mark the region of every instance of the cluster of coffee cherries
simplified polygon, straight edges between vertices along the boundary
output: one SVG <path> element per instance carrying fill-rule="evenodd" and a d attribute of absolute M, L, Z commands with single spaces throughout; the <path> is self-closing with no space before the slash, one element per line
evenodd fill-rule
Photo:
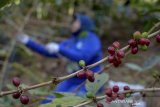
<path fill-rule="evenodd" d="M 77 77 L 80 78 L 87 78 L 89 80 L 87 81 L 94 82 L 95 81 L 94 72 L 90 70 L 86 70 L 85 67 L 85 61 L 84 60 L 80 60 L 79 63 L 80 66 L 84 68 L 84 71 L 82 71 L 78 73 L 77 72 Z"/>
<path fill-rule="evenodd" d="M 146 51 L 147 50 L 149 45 L 150 45 L 150 40 L 148 38 L 148 33 L 147 32 L 143 32 L 142 34 L 138 31 L 136 31 L 133 35 L 133 39 L 130 39 L 128 42 L 129 45 L 131 49 L 131 53 L 134 54 L 138 53 L 139 48 L 140 49 L 144 51 Z"/>
<path fill-rule="evenodd" d="M 108 51 L 110 55 L 109 54 L 108 61 L 109 63 L 113 63 L 114 66 L 117 67 L 122 63 L 121 59 L 124 58 L 125 54 L 126 53 L 122 50 L 118 50 L 120 49 L 120 43 L 116 41 L 112 44 L 113 45 L 108 47 Z"/>
<path fill-rule="evenodd" d="M 156 38 L 157 43 L 160 43 L 160 35 L 157 35 Z"/>
<path fill-rule="evenodd" d="M 29 103 L 29 97 L 25 95 L 21 94 L 24 92 L 21 91 L 16 91 L 18 92 L 13 93 L 12 96 L 14 99 L 20 99 L 20 102 L 25 105 Z M 19 78 L 18 77 L 14 77 L 12 80 L 13 85 L 16 87 L 17 87 L 18 90 L 20 89 L 20 86 L 21 82 Z"/>
<path fill-rule="evenodd" d="M 130 97 L 131 94 L 129 93 L 124 94 L 122 93 L 118 93 L 119 91 L 119 86 L 115 85 L 111 88 L 107 88 L 105 91 L 106 96 L 107 94 L 106 103 L 110 104 L 109 103 L 117 99 L 118 98 L 120 100 L 122 100 L 127 97 Z M 130 90 L 130 87 L 129 86 L 125 86 L 123 87 L 124 91 Z"/>
<path fill-rule="evenodd" d="M 94 82 L 95 80 L 94 74 L 93 71 L 89 70 L 85 70 L 87 71 L 82 71 L 78 73 L 77 72 L 77 77 L 80 78 L 87 78 L 90 82 Z"/>

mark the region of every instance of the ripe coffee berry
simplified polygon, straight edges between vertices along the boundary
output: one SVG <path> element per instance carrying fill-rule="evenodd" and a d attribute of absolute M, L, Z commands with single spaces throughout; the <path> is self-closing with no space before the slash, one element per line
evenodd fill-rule
<path fill-rule="evenodd" d="M 117 57 L 120 58 L 124 58 L 125 54 L 124 51 L 120 50 L 117 52 Z"/>
<path fill-rule="evenodd" d="M 120 48 L 120 43 L 117 41 L 115 41 L 112 45 L 113 47 L 117 49 Z"/>
<path fill-rule="evenodd" d="M 103 104 L 99 103 L 97 103 L 97 107 L 104 107 Z"/>
<path fill-rule="evenodd" d="M 87 79 L 89 77 L 93 77 L 94 75 L 93 71 L 89 70 L 87 70 L 86 73 Z"/>
<path fill-rule="evenodd" d="M 13 92 L 12 96 L 14 99 L 18 99 L 19 98 L 21 94 L 18 92 L 14 93 Z"/>
<path fill-rule="evenodd" d="M 107 88 L 105 92 L 105 93 L 108 97 L 112 97 L 112 89 L 111 88 Z"/>
<path fill-rule="evenodd" d="M 126 90 L 130 90 L 130 87 L 128 86 L 124 86 L 123 89 Z"/>
<path fill-rule="evenodd" d="M 160 43 L 160 35 L 157 35 L 156 38 L 157 43 Z"/>
<path fill-rule="evenodd" d="M 113 99 L 111 100 L 117 100 L 115 99 L 119 96 L 118 95 L 117 93 L 113 93 L 111 98 Z"/>
<path fill-rule="evenodd" d="M 113 91 L 113 92 L 117 93 L 119 90 L 119 86 L 115 85 L 115 87 L 114 85 L 112 89 Z"/>
<path fill-rule="evenodd" d="M 115 54 L 115 48 L 113 46 L 109 46 L 108 49 L 108 51 L 111 55 Z"/>
<path fill-rule="evenodd" d="M 139 41 L 139 44 L 142 45 L 149 45 L 150 44 L 150 40 L 145 38 L 141 38 Z"/>
<path fill-rule="evenodd" d="M 29 97 L 24 95 L 21 95 L 20 98 L 21 103 L 25 105 L 29 103 Z"/>
<path fill-rule="evenodd" d="M 119 95 L 118 93 L 118 98 L 119 100 L 123 100 L 125 97 L 125 95 L 121 93 Z"/>
<path fill-rule="evenodd" d="M 131 53 L 134 54 L 138 53 L 138 47 L 135 47 L 131 49 Z"/>
<path fill-rule="evenodd" d="M 82 78 L 86 77 L 86 74 L 83 70 L 81 73 L 80 71 L 77 75 L 78 78 Z"/>
<path fill-rule="evenodd" d="M 137 47 L 137 45 L 138 45 L 136 40 L 132 39 L 131 38 L 128 42 L 128 44 L 132 47 Z"/>
<path fill-rule="evenodd" d="M 108 105 L 111 101 L 112 103 L 112 98 L 111 97 L 107 97 L 106 100 L 106 102 Z"/>
<path fill-rule="evenodd" d="M 111 63 L 113 63 L 115 59 L 115 57 L 111 55 L 108 57 L 108 62 Z"/>
<path fill-rule="evenodd" d="M 14 77 L 12 80 L 13 85 L 17 87 L 20 85 L 20 79 L 18 77 Z"/>
<path fill-rule="evenodd" d="M 94 82 L 95 81 L 95 77 L 93 75 L 92 77 L 88 77 L 88 79 L 90 82 Z"/>

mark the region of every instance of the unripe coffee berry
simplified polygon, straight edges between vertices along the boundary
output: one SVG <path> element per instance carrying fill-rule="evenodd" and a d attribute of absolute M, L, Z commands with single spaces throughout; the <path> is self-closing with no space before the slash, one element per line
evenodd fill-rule
<path fill-rule="evenodd" d="M 83 67 L 85 66 L 85 61 L 84 60 L 80 60 L 79 63 L 80 66 Z"/>
<path fill-rule="evenodd" d="M 148 38 L 148 33 L 147 32 L 143 32 L 142 35 L 143 38 Z"/>
<path fill-rule="evenodd" d="M 91 93 L 87 93 L 86 96 L 88 98 L 93 98 L 95 96 Z"/>
<path fill-rule="evenodd" d="M 133 35 L 134 39 L 138 39 L 137 40 L 141 38 L 141 33 L 138 31 L 136 31 Z"/>

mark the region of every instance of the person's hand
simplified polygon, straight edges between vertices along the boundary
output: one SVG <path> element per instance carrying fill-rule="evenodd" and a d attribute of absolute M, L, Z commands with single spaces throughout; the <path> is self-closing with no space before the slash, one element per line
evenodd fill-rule
<path fill-rule="evenodd" d="M 54 53 L 58 53 L 59 51 L 59 44 L 58 44 L 54 42 L 50 43 L 48 43 L 45 48 L 46 48 L 46 49 L 50 54 Z"/>
<path fill-rule="evenodd" d="M 17 41 L 18 41 L 24 44 L 28 44 L 27 43 L 29 40 L 29 36 L 26 34 L 22 33 L 18 33 L 17 36 Z"/>

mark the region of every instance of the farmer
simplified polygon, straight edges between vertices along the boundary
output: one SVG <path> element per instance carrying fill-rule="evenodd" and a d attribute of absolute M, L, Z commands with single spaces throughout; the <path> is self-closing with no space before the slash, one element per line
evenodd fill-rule
<path fill-rule="evenodd" d="M 24 44 L 29 48 L 34 51 L 44 56 L 52 58 L 58 58 L 60 53 L 61 57 L 62 56 L 66 57 L 70 63 L 77 65 L 77 68 L 75 68 L 69 73 L 72 73 L 79 69 L 78 63 L 80 60 L 84 60 L 86 63 L 86 65 L 92 64 L 100 60 L 102 57 L 101 43 L 99 39 L 96 34 L 95 32 L 94 34 L 95 27 L 94 23 L 88 16 L 80 14 L 75 14 L 71 25 L 71 32 L 72 34 L 70 38 L 66 40 L 59 43 L 52 42 L 45 45 L 37 43 L 37 42 L 32 40 L 28 35 L 24 34 L 18 34 L 17 37 L 18 41 L 19 41 Z M 86 93 L 85 85 L 82 85 L 77 91 L 77 87 L 87 79 L 78 78 L 77 76 L 76 76 L 59 83 L 54 91 L 57 92 L 73 92 L 76 90 L 76 96 L 77 95 L 84 95 L 85 91 Z M 45 104 L 50 102 L 52 101 L 51 99 L 55 96 L 49 95 L 48 98 L 50 99 L 46 99 L 41 102 L 41 104 Z M 99 66 L 96 66 L 91 69 L 92 71 L 96 72 L 100 71 L 101 67 L 101 65 L 97 65 Z"/>

